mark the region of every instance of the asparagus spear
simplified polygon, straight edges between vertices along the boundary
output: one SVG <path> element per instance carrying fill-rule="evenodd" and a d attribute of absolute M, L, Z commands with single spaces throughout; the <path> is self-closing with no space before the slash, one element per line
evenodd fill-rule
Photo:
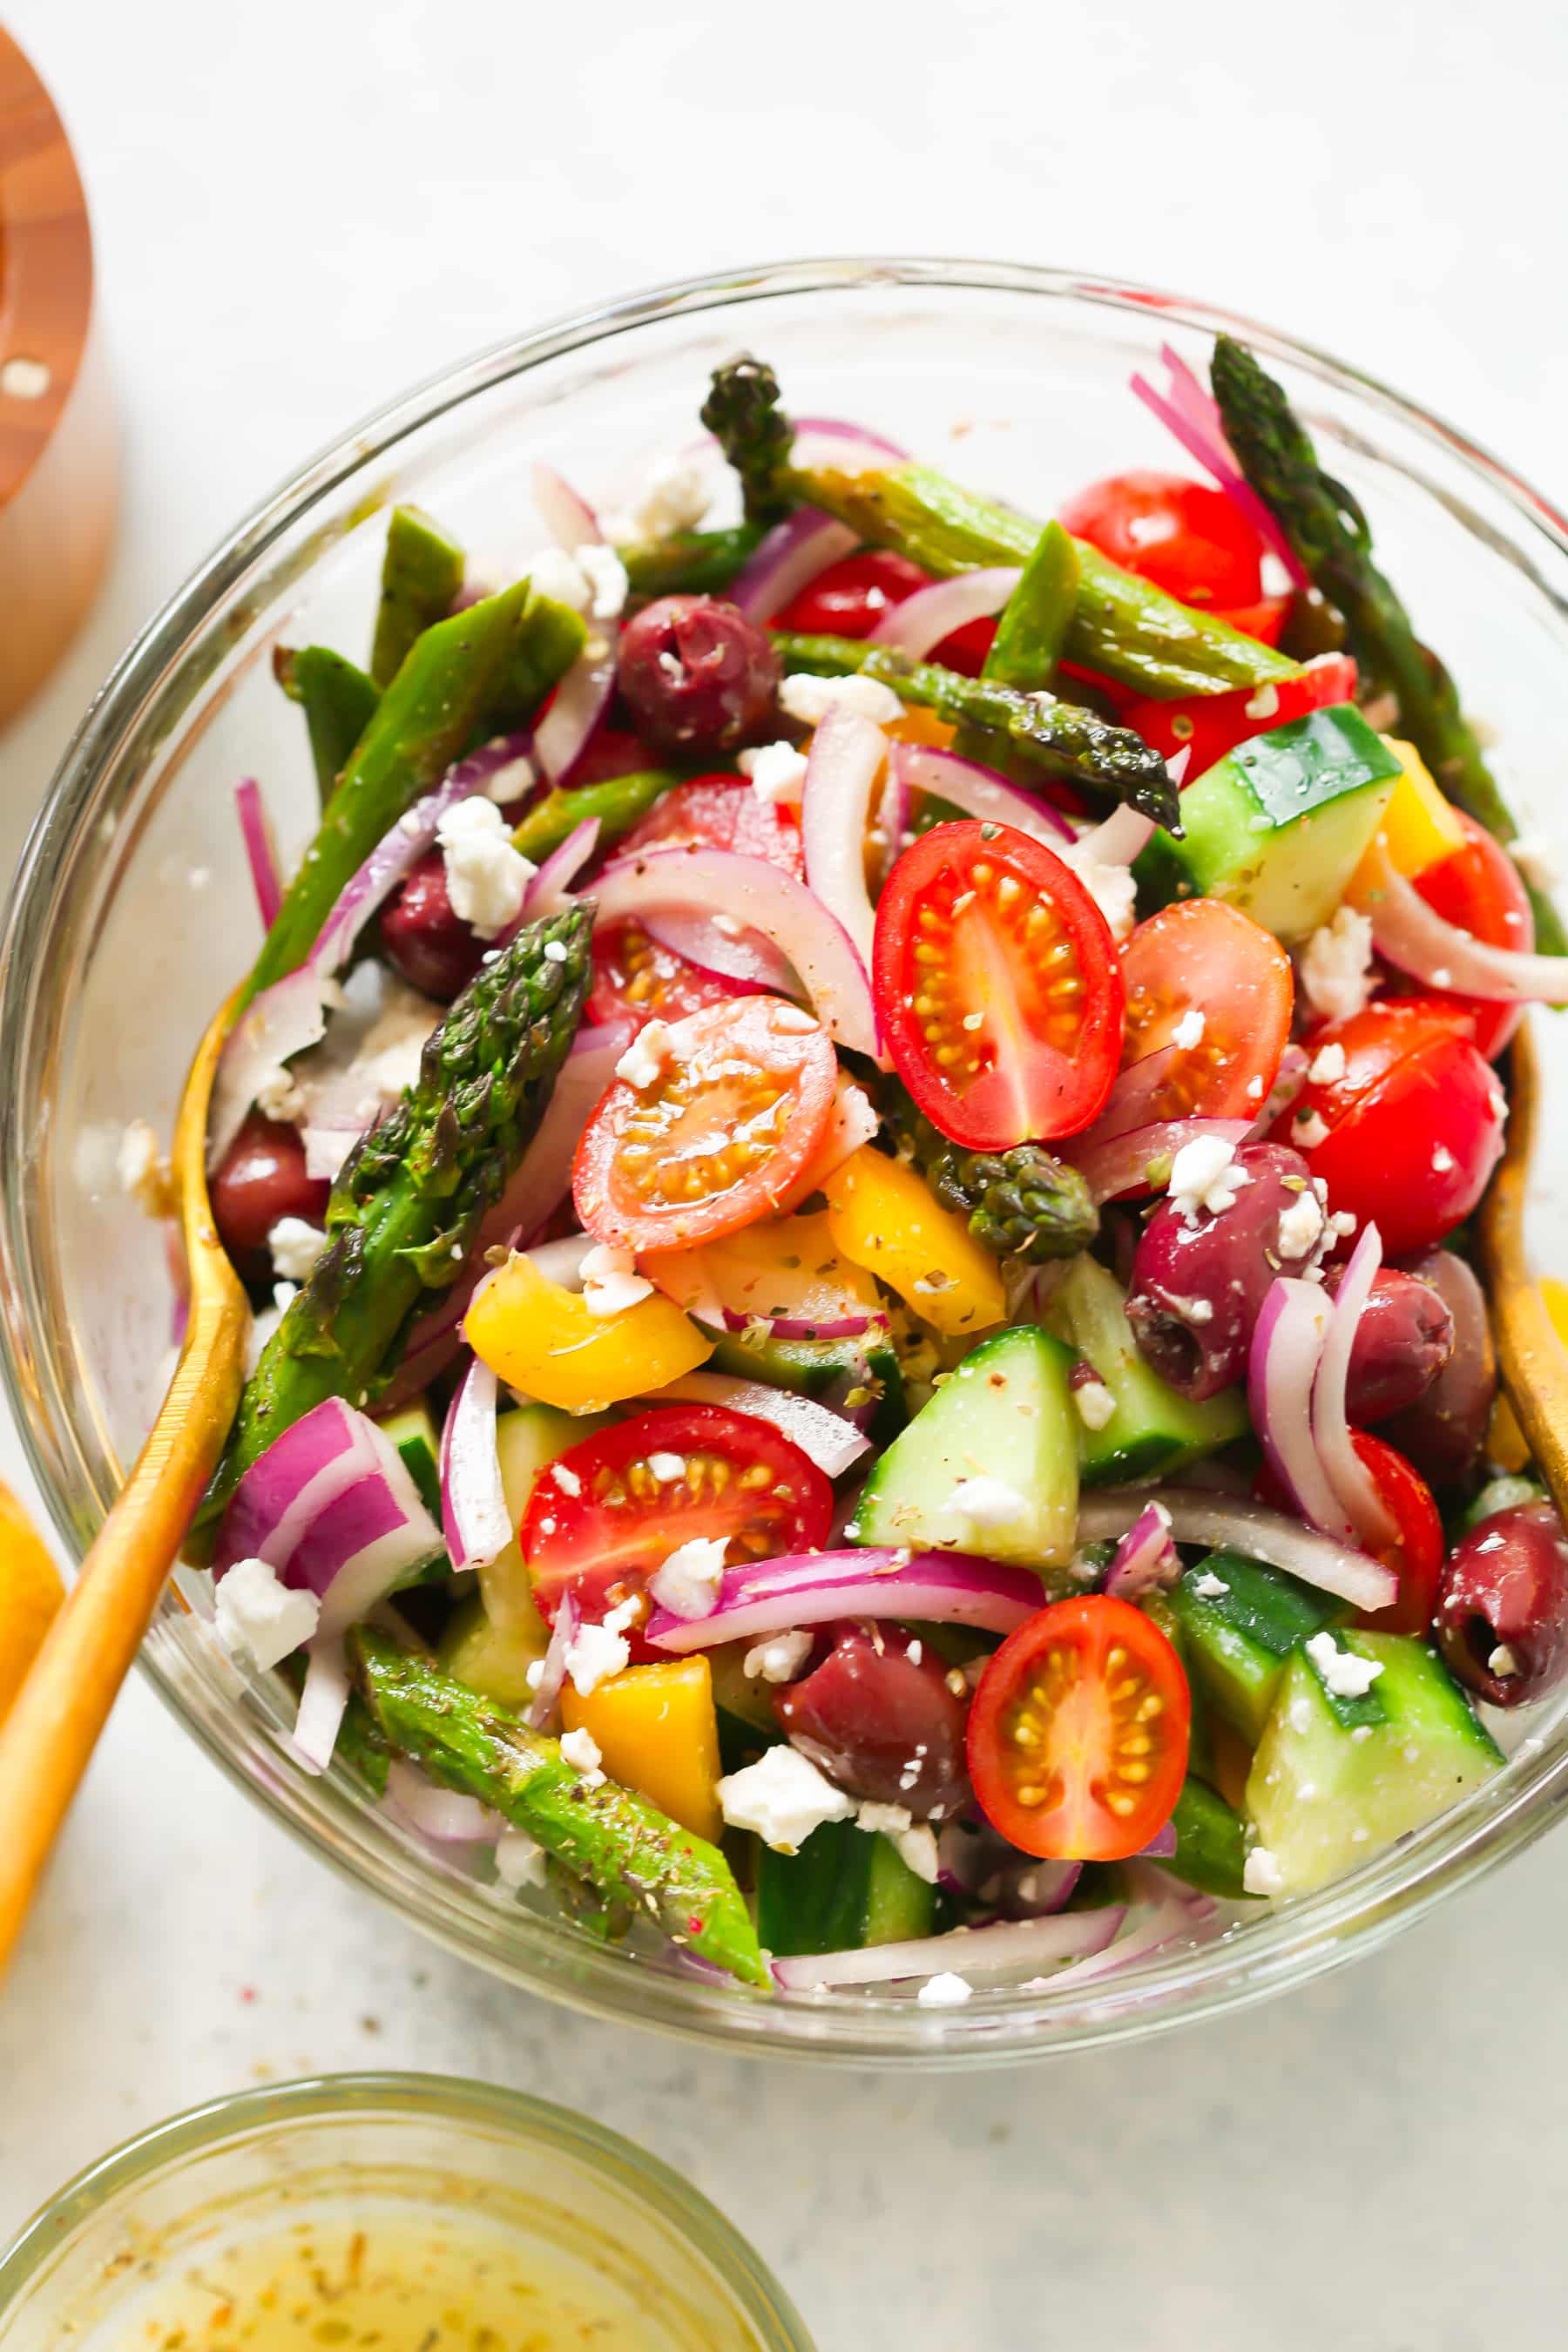
<path fill-rule="evenodd" d="M 1025 757 L 1036 769 L 1109 791 L 1172 832 L 1180 832 L 1178 792 L 1160 756 L 1134 733 L 1110 725 L 1085 709 L 1045 694 L 1023 693 L 986 678 L 972 679 L 931 663 L 917 663 L 895 648 L 856 639 L 773 631 L 772 642 L 785 670 L 831 676 L 860 673 L 881 680 L 906 702 L 931 709 L 946 720 L 981 730 Z"/>
<path fill-rule="evenodd" d="M 995 1257 L 1017 1257 L 1031 1265 L 1072 1256 L 1093 1243 L 1100 1223 L 1091 1195 L 1082 1177 L 1037 1143 L 1026 1142 L 1001 1152 L 969 1151 L 952 1142 L 921 1113 L 898 1079 L 887 1076 L 879 1086 L 879 1107 L 900 1154 L 918 1167 L 940 1202 L 967 1221 L 971 1236 Z"/>
<path fill-rule="evenodd" d="M 1478 739 L 1463 714 L 1455 683 L 1443 664 L 1417 639 L 1401 599 L 1373 561 L 1371 528 L 1353 496 L 1321 469 L 1312 443 L 1281 389 L 1246 347 L 1226 335 L 1217 337 L 1210 374 L 1227 438 L 1247 479 L 1276 517 L 1316 586 L 1343 617 L 1364 685 L 1394 695 L 1399 706 L 1399 731 L 1413 741 L 1443 789 L 1503 845 L 1518 838 L 1518 827 L 1485 761 Z M 1535 916 L 1537 944 L 1544 952 L 1564 953 L 1568 936 L 1548 898 L 1527 883 Z"/>
<path fill-rule="evenodd" d="M 278 647 L 272 659 L 275 677 L 287 695 L 303 708 L 322 807 L 330 801 L 344 767 L 368 725 L 381 696 L 375 681 L 345 656 L 322 646 L 311 646 L 300 648 Z"/>
<path fill-rule="evenodd" d="M 771 1980 L 747 1908 L 721 1853 L 672 1822 L 646 1800 L 605 1780 L 595 1786 L 563 1757 L 559 1741 L 530 1730 L 513 1712 L 469 1690 L 426 1659 L 405 1652 L 383 1633 L 361 1625 L 350 1639 L 357 1681 L 383 1736 L 395 1749 L 414 1759 L 440 1784 L 473 1796 L 535 1839 L 544 1851 L 593 1887 L 610 1912 L 645 1910 L 673 1940 L 749 1984 L 766 1987 Z"/>
<path fill-rule="evenodd" d="M 748 355 L 713 370 L 709 394 L 700 411 L 701 423 L 717 437 L 739 477 L 747 521 L 769 523 L 781 520 L 797 501 L 787 486 L 786 476 L 794 436 L 793 429 L 780 404 L 779 385 L 772 369 Z"/>
<path fill-rule="evenodd" d="M 995 635 L 984 666 L 984 677 L 1021 691 L 1036 691 L 1049 688 L 1076 613 L 1082 571 L 1077 544 L 1060 523 L 1053 520 L 1045 527 L 1022 569 L 1020 579 L 998 620 Z"/>
<path fill-rule="evenodd" d="M 394 678 L 418 635 L 448 614 L 464 579 L 464 551 L 422 509 L 409 504 L 393 509 L 389 521 L 370 673 L 377 687 L 385 687 Z"/>
<path fill-rule="evenodd" d="M 458 998 L 425 1045 L 418 1081 L 353 1151 L 333 1186 L 325 1216 L 329 1243 L 268 1344 L 242 1396 L 234 1427 L 198 1524 L 209 1525 L 242 1475 L 281 1432 L 329 1395 L 363 1405 L 395 1369 L 407 1323 L 429 1295 L 451 1286 L 536 1129 L 579 1020 L 591 980 L 592 908 L 581 904 L 528 926 Z"/>
<path fill-rule="evenodd" d="M 763 524 L 749 522 L 724 529 L 674 533 L 658 541 L 618 549 L 634 595 L 650 599 L 674 593 L 719 593 L 729 586 L 765 534 Z"/>
<path fill-rule="evenodd" d="M 303 962 L 339 893 L 393 824 L 453 762 L 503 719 L 520 694 L 531 693 L 536 704 L 581 651 L 586 632 L 579 615 L 534 593 L 525 581 L 423 632 L 382 697 L 327 804 L 320 831 L 289 887 L 243 993 L 242 1004 Z"/>
<path fill-rule="evenodd" d="M 567 838 L 579 824 L 595 817 L 599 823 L 601 845 L 626 833 L 659 798 L 680 780 L 672 771 L 643 770 L 581 787 L 552 790 L 526 813 L 512 833 L 512 846 L 537 863 Z"/>

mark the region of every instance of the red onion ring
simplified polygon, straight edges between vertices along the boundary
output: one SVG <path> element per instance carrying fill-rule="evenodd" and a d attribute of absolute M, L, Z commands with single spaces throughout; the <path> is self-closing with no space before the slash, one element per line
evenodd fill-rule
<path fill-rule="evenodd" d="M 1098 1203 L 1135 1193 L 1166 1189 L 1171 1161 L 1184 1144 L 1206 1136 L 1238 1145 L 1249 1132 L 1249 1121 L 1191 1118 L 1156 1122 L 1104 1138 L 1093 1135 L 1078 1140 L 1078 1150 L 1061 1146 L 1064 1155 L 1079 1170 Z M 1163 1170 L 1152 1182 L 1149 1171 Z"/>
<path fill-rule="evenodd" d="M 453 1568 L 459 1572 L 489 1565 L 512 1539 L 514 1533 L 504 1494 L 497 1442 L 498 1381 L 494 1370 L 475 1357 L 456 1390 L 445 1418 L 440 1444 L 440 1488 L 442 1526 Z"/>
<path fill-rule="evenodd" d="M 245 850 L 263 929 L 270 931 L 282 900 L 282 884 L 273 829 L 258 780 L 247 777 L 236 785 L 235 795 Z"/>
<path fill-rule="evenodd" d="M 813 508 L 801 508 L 773 528 L 743 565 L 731 586 L 729 601 L 760 626 L 770 621 L 826 570 L 854 551 L 858 542 L 856 532 Z"/>
<path fill-rule="evenodd" d="M 1568 1003 L 1568 956 L 1553 956 L 1490 946 L 1438 916 L 1392 863 L 1381 839 L 1375 839 L 1372 848 L 1373 874 L 1364 907 L 1372 918 L 1373 945 L 1385 962 L 1432 987 L 1500 1003 Z"/>
<path fill-rule="evenodd" d="M 645 1630 L 647 1641 L 659 1651 L 677 1654 L 847 1617 L 904 1617 L 972 1625 L 1000 1633 L 1010 1632 L 1041 1606 L 1042 1589 L 1037 1575 L 976 1556 L 932 1551 L 918 1552 L 907 1559 L 896 1550 L 868 1548 L 790 1556 L 725 1571 L 716 1608 L 700 1621 L 685 1621 L 666 1611 L 656 1611 Z"/>
<path fill-rule="evenodd" d="M 1182 1567 L 1171 1538 L 1171 1521 L 1162 1504 L 1150 1502 L 1121 1539 L 1101 1587 L 1109 1596 L 1131 1601 L 1174 1581 Z"/>
<path fill-rule="evenodd" d="M 1349 1259 L 1331 1311 L 1312 1392 L 1311 1435 L 1315 1450 L 1340 1505 L 1347 1514 L 1359 1540 L 1370 1550 L 1396 1543 L 1400 1531 L 1382 1498 L 1378 1486 L 1355 1450 L 1346 1411 L 1346 1383 L 1356 1330 L 1382 1261 L 1381 1237 L 1375 1223 L 1364 1225 Z"/>
<path fill-rule="evenodd" d="M 889 754 L 890 774 L 908 789 L 938 795 L 980 821 L 1009 824 L 1060 854 L 1076 840 L 1072 826 L 1060 813 L 1020 790 L 994 771 L 943 749 L 894 742 Z"/>
<path fill-rule="evenodd" d="M 681 1376 L 648 1396 L 649 1403 L 681 1402 L 713 1403 L 768 1423 L 796 1444 L 828 1477 L 837 1478 L 860 1460 L 869 1449 L 869 1440 L 845 1417 L 812 1399 L 761 1382 L 700 1370 Z"/>
<path fill-rule="evenodd" d="M 952 1971 L 965 1975 L 1039 1966 L 1106 1951 L 1126 1917 L 1126 1906 L 1113 1905 L 1099 1910 L 1044 1916 L 832 1953 L 785 1958 L 772 1962 L 775 1980 L 784 1991 L 814 1991 L 819 1988 L 887 1983 Z"/>
<path fill-rule="evenodd" d="M 813 735 L 802 794 L 802 832 L 807 885 L 849 936 L 864 965 L 869 969 L 875 919 L 865 876 L 866 845 L 873 790 L 889 747 L 882 730 L 867 718 L 837 704 L 830 707 Z"/>
<path fill-rule="evenodd" d="M 1359 1533 L 1335 1491 L 1314 1442 L 1310 1404 L 1331 1315 L 1330 1304 L 1321 1286 L 1282 1276 L 1270 1286 L 1255 1328 L 1248 1358 L 1247 1394 L 1250 1415 L 1268 1464 L 1304 1517 L 1336 1541 L 1352 1549 L 1360 1546 Z"/>
<path fill-rule="evenodd" d="M 599 625 L 590 617 L 586 645 L 561 681 L 535 734 L 534 751 L 546 780 L 557 786 L 566 780 L 600 723 L 613 694 L 616 672 L 616 626 L 610 621 Z M 594 509 L 552 468 L 536 464 L 531 476 L 535 505 L 559 545 L 569 553 L 589 544 L 607 545 Z"/>
<path fill-rule="evenodd" d="M 1388 1606 L 1397 1595 L 1397 1580 L 1393 1572 L 1361 1551 L 1347 1548 L 1312 1528 L 1251 1499 L 1197 1489 L 1168 1486 L 1096 1490 L 1080 1495 L 1078 1530 L 1080 1543 L 1121 1536 L 1152 1500 L 1158 1500 L 1170 1514 L 1173 1541 L 1234 1549 L 1282 1569 L 1368 1612 Z"/>
<path fill-rule="evenodd" d="M 1177 352 L 1167 344 L 1162 347 L 1161 359 L 1171 375 L 1167 394 L 1156 391 L 1140 373 L 1131 378 L 1131 390 L 1212 477 L 1287 570 L 1295 588 L 1309 586 L 1308 575 L 1273 513 L 1243 476 L 1230 449 L 1217 404 Z"/>
<path fill-rule="evenodd" d="M 916 591 L 886 611 L 869 635 L 872 642 L 895 647 L 920 662 L 952 633 L 975 620 L 1001 614 L 1018 583 L 1022 572 L 1018 567 L 985 567 L 955 574 Z"/>

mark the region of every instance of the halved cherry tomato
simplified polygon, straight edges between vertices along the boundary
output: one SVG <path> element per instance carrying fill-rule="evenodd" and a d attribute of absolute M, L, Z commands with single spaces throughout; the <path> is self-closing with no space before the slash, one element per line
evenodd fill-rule
<path fill-rule="evenodd" d="M 1169 1069 L 1143 1115 L 1150 1121 L 1198 1117 L 1224 1118 L 1256 1116 L 1275 1078 L 1291 1028 L 1295 981 L 1289 957 L 1272 936 L 1239 909 L 1223 901 L 1197 898 L 1171 905 L 1136 927 L 1121 955 L 1126 992 L 1124 1065 L 1129 1066 L 1171 1045 L 1174 1050 Z M 1191 1045 L 1176 1043 L 1175 1033 L 1195 1014 L 1201 1016 L 1201 1035 Z"/>
<path fill-rule="evenodd" d="M 1080 490 L 1059 512 L 1063 525 L 1127 570 L 1152 582 L 1185 603 L 1220 608 L 1251 605 L 1261 597 L 1262 541 L 1230 499 L 1219 489 L 1156 470 L 1133 470 L 1107 478 Z"/>
<path fill-rule="evenodd" d="M 1534 944 L 1533 915 L 1527 892 L 1513 861 L 1492 835 L 1465 812 L 1457 808 L 1452 811 L 1467 837 L 1465 845 L 1414 877 L 1414 887 L 1445 919 L 1462 928 L 1484 943 L 1528 952 Z M 1523 1015 L 1524 1006 L 1487 1002 L 1442 992 L 1426 992 L 1441 1003 L 1451 1003 L 1468 1012 L 1474 1020 L 1476 1049 L 1489 1061 L 1495 1061 L 1517 1031 Z"/>
<path fill-rule="evenodd" d="M 1186 1774 L 1191 1696 L 1179 1658 L 1168 1639 L 1143 1612 L 1101 1593 L 1055 1601 L 1024 1622 L 995 1652 L 976 1690 L 966 1736 L 969 1769 L 976 1798 L 991 1824 L 1023 1852 L 1047 1858 L 1110 1861 L 1136 1854 L 1168 1821 Z"/>
<path fill-rule="evenodd" d="M 630 918 L 597 931 L 593 941 L 594 979 L 587 1016 L 595 1024 L 618 1023 L 631 1017 L 640 1026 L 654 1017 L 671 1023 L 704 1007 L 734 1001 L 736 992 L 721 977 L 709 973 L 676 951 L 653 940 L 641 924 Z"/>
<path fill-rule="evenodd" d="M 812 1017 L 773 995 L 754 995 L 695 1012 L 672 1028 L 663 1066 L 654 1084 L 640 1088 L 617 1078 L 596 1108 L 578 1146 L 574 1167 L 574 1199 L 583 1226 L 600 1240 L 635 1250 L 685 1248 L 773 1213 L 817 1150 L 833 1107 L 838 1064 L 830 1038 Z"/>
<path fill-rule="evenodd" d="M 1211 696 L 1194 696 L 1174 700 L 1143 699 L 1131 704 L 1122 720 L 1168 760 L 1184 751 L 1189 754 L 1182 782 L 1189 785 L 1237 743 L 1317 710 L 1352 700 L 1356 683 L 1356 665 L 1348 655 L 1333 654 L 1321 656 L 1293 677 L 1257 688 L 1243 688 Z"/>
<path fill-rule="evenodd" d="M 873 951 L 874 985 L 885 1035 L 900 1075 L 927 1116 L 951 1139 L 974 1149 L 1005 1148 L 1024 1139 L 1069 1136 L 1090 1123 L 1105 1101 L 1121 1056 L 1124 987 L 1114 941 L 1104 918 L 1077 876 L 1047 848 L 1010 826 L 967 822 L 939 824 L 916 841 L 896 863 L 878 905 Z"/>
<path fill-rule="evenodd" d="M 1313 1176 L 1326 1182 L 1331 1208 L 1377 1223 L 1387 1256 L 1406 1255 L 1436 1244 L 1475 1208 L 1501 1151 L 1506 1106 L 1495 1075 L 1474 1047 L 1471 1020 L 1461 1003 L 1423 996 L 1379 1000 L 1351 1017 L 1314 1030 L 1309 1045 L 1317 1068 L 1325 1048 L 1342 1048 L 1345 1066 L 1340 1076 L 1312 1079 L 1274 1129 L 1274 1139 L 1303 1151 Z M 1330 1131 L 1315 1144 L 1308 1140 L 1319 1121 Z"/>
<path fill-rule="evenodd" d="M 1279 646 L 1291 606 L 1291 598 L 1287 595 L 1262 598 L 1251 604 L 1215 610 L 1215 618 L 1271 647 Z"/>
<path fill-rule="evenodd" d="M 607 1429 L 568 1450 L 539 1475 L 523 1515 L 518 1537 L 539 1609 L 550 1620 L 568 1590 L 591 1617 L 639 1590 L 673 1550 L 693 1538 L 726 1539 L 735 1563 L 821 1548 L 829 1534 L 834 1501 L 831 1481 L 806 1455 L 766 1422 L 715 1405 L 683 1405 L 655 1410 Z"/>
<path fill-rule="evenodd" d="M 646 771 L 659 763 L 651 758 L 647 746 L 637 734 L 624 727 L 605 726 L 595 730 L 572 770 L 571 782 L 574 788 Z"/>
<path fill-rule="evenodd" d="M 1375 1483 L 1383 1505 L 1395 1523 L 1397 1532 L 1394 1541 L 1375 1554 L 1400 1579 L 1396 1599 L 1382 1611 L 1358 1612 L 1353 1622 L 1371 1631 L 1426 1634 L 1435 1613 L 1437 1585 L 1446 1556 L 1440 1515 L 1429 1487 L 1405 1455 L 1379 1437 L 1359 1429 L 1351 1432 L 1353 1449 Z M 1253 1481 L 1257 1499 L 1296 1516 L 1284 1486 L 1267 1465 Z"/>
<path fill-rule="evenodd" d="M 909 559 L 890 551 L 872 550 L 858 552 L 828 566 L 777 614 L 773 625 L 794 632 L 834 635 L 860 639 L 868 637 L 894 605 L 931 583 L 931 575 Z"/>

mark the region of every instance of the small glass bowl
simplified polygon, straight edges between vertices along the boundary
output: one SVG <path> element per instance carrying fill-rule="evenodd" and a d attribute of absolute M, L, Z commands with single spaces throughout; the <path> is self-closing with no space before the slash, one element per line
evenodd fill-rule
<path fill-rule="evenodd" d="M 657 2315 L 646 2342 L 659 2352 L 812 2352 L 812 2341 L 781 2287 L 721 2214 L 662 2162 L 582 2116 L 516 2092 L 431 2074 L 366 2074 L 312 2079 L 224 2098 L 159 2125 L 90 2166 L 38 2212 L 0 2260 L 0 2352 L 120 2352 L 124 2344 L 165 2341 L 152 2325 L 195 2272 L 222 2288 L 225 2250 L 310 2226 L 316 2229 L 441 2225 L 542 2253 L 602 2280 L 608 2299 Z"/>
<path fill-rule="evenodd" d="M 1043 516 L 1082 482 L 1129 466 L 1185 463 L 1126 386 L 1169 342 L 1202 369 L 1217 329 L 1239 332 L 1279 376 L 1327 457 L 1373 518 L 1380 558 L 1460 677 L 1471 709 L 1500 726 L 1499 776 L 1530 828 L 1562 844 L 1562 714 L 1568 680 L 1568 529 L 1545 501 L 1458 434 L 1365 377 L 1266 328 L 1148 289 L 1022 267 L 952 261 L 847 260 L 748 269 L 637 295 L 505 342 L 398 400 L 318 457 L 240 524 L 150 625 L 101 691 L 67 754 L 26 854 L 0 948 L 0 1259 L 6 1376 L 36 1475 L 63 1539 L 79 1557 L 100 1523 L 163 1392 L 172 1293 L 163 1250 L 116 1182 L 114 1155 L 127 1121 L 146 1117 L 166 1133 L 194 1046 L 212 1008 L 252 959 L 258 927 L 231 793 L 237 777 L 260 777 L 290 852 L 310 838 L 316 805 L 300 717 L 271 681 L 274 647 L 318 640 L 355 653 L 370 633 L 387 505 L 417 499 L 462 539 L 478 578 L 510 576 L 542 538 L 531 517 L 530 467 L 549 462 L 611 509 L 650 456 L 688 446 L 709 369 L 747 345 L 771 358 L 797 412 L 858 417 L 978 487 Z M 203 1622 L 205 1580 L 175 1581 L 142 1651 L 148 1675 L 208 1752 L 310 1846 L 448 1946 L 515 1983 L 596 2011 L 749 2048 L 865 2063 L 984 2063 L 1119 2041 L 1253 2000 L 1364 1952 L 1551 1823 L 1568 1781 L 1568 1700 L 1535 1711 L 1505 1769 L 1448 1814 L 1313 1896 L 1243 1917 L 1224 1938 L 1079 1986 L 979 1990 L 964 2007 L 932 2009 L 878 1990 L 771 2000 L 590 1939 L 563 1918 L 521 1906 L 416 1836 L 341 1768 L 312 1779 L 292 1759 L 275 1684 L 241 1677 Z M 1547 1070 L 1540 1169 L 1568 1168 L 1568 1093 Z M 1534 1211 L 1538 1255 L 1568 1260 L 1568 1216 L 1546 1196 Z"/>

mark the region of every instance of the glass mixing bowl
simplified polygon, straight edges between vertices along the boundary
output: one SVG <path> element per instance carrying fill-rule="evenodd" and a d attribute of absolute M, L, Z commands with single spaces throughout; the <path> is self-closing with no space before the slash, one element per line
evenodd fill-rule
<path fill-rule="evenodd" d="M 745 345 L 769 356 L 798 410 L 855 416 L 1028 510 L 1047 515 L 1068 488 L 1117 467 L 1182 460 L 1126 386 L 1167 339 L 1201 366 L 1216 328 L 1240 331 L 1279 373 L 1330 459 L 1373 517 L 1382 560 L 1412 597 L 1419 627 L 1458 668 L 1471 709 L 1497 728 L 1501 779 L 1533 830 L 1552 833 L 1568 650 L 1568 532 L 1547 503 L 1463 437 L 1366 378 L 1267 329 L 1144 289 L 1017 267 L 919 260 L 800 264 L 735 272 L 630 298 L 505 342 L 400 399 L 315 458 L 237 528 L 151 625 L 108 682 L 70 747 L 28 846 L 9 910 L 0 975 L 0 1173 L 6 1373 L 33 1465 L 62 1538 L 80 1556 L 156 1408 L 169 1339 L 171 1283 L 163 1249 L 114 1181 L 116 1144 L 133 1116 L 167 1129 L 192 1050 L 211 1010 L 252 959 L 258 929 L 231 793 L 240 774 L 262 779 L 288 849 L 309 838 L 315 798 L 300 718 L 273 685 L 269 656 L 279 641 L 362 646 L 374 608 L 385 507 L 410 497 L 434 509 L 474 553 L 523 555 L 538 540 L 528 491 L 530 464 L 546 460 L 607 503 L 641 458 L 689 442 L 708 369 Z M 819 2057 L 952 2064 L 1047 2054 L 1152 2031 L 1261 1997 L 1364 1951 L 1549 1824 L 1568 1782 L 1568 1702 L 1539 1712 L 1504 1771 L 1447 1816 L 1317 1895 L 1242 1920 L 1226 1938 L 1078 1989 L 981 1991 L 963 2009 L 932 2010 L 876 1992 L 770 2002 L 591 1942 L 564 1921 L 504 1903 L 374 1805 L 345 1772 L 309 1778 L 282 1746 L 279 1694 L 244 1679 L 173 1591 L 142 1652 L 150 1678 L 209 1753 L 308 1843 L 450 1947 L 516 1983 L 592 2010 L 747 2047 Z M 1550 1085 L 1540 1165 L 1567 1165 L 1561 1097 Z M 1568 1234 L 1548 1206 L 1537 1247 Z"/>

